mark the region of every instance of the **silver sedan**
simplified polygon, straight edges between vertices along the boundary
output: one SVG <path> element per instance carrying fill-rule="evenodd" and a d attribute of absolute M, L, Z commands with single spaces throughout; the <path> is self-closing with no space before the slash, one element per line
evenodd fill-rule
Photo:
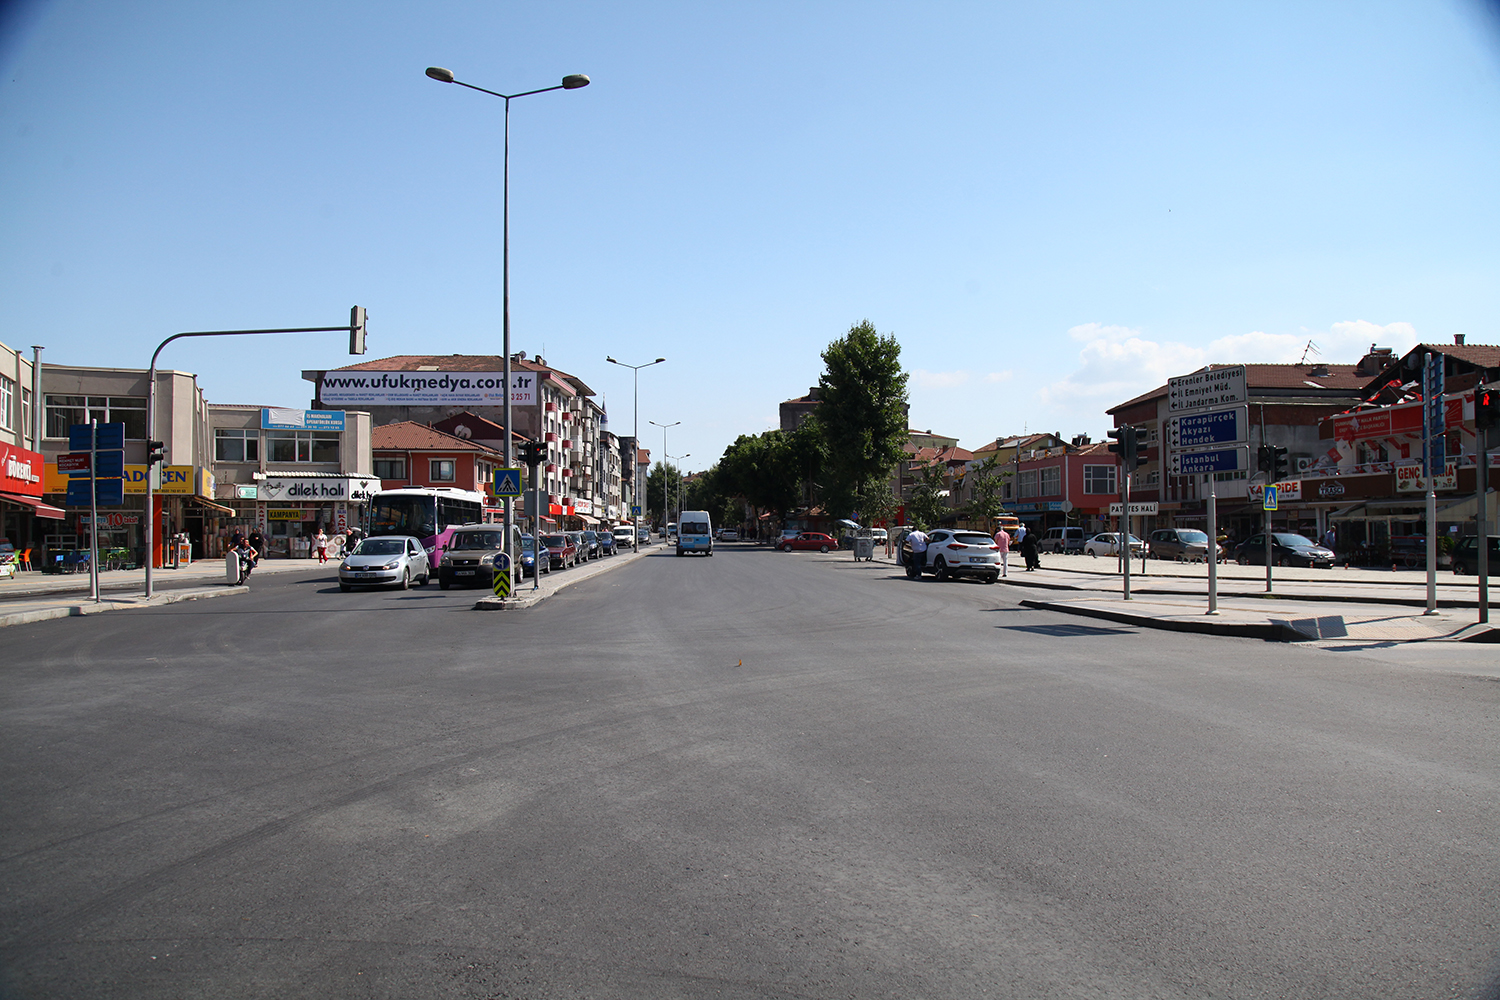
<path fill-rule="evenodd" d="M 415 538 L 400 536 L 380 536 L 364 538 L 356 548 L 346 555 L 339 567 L 340 591 L 349 592 L 353 586 L 380 586 L 395 585 L 405 590 L 415 582 L 418 586 L 427 584 L 431 574 L 430 564 L 424 548 Z"/>

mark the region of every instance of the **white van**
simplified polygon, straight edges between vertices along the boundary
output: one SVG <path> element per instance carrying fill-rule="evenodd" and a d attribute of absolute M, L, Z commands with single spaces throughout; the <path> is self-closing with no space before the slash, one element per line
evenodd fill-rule
<path fill-rule="evenodd" d="M 702 552 L 709 556 L 713 555 L 713 535 L 711 518 L 707 511 L 682 511 L 679 516 L 677 527 L 676 553 L 679 557 L 687 552 Z"/>

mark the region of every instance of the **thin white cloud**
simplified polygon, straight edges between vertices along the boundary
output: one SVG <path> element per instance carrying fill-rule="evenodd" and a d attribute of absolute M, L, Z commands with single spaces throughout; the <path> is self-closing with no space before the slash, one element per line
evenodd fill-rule
<path fill-rule="evenodd" d="M 983 378 L 984 381 L 991 384 L 1009 382 L 1012 378 L 1013 373 L 1010 369 L 1004 371 L 987 373 Z"/>
<path fill-rule="evenodd" d="M 918 387 L 924 389 L 946 389 L 953 388 L 963 385 L 969 381 L 970 376 L 968 372 L 963 370 L 948 372 L 930 372 L 920 369 L 916 369 L 910 374 Z"/>

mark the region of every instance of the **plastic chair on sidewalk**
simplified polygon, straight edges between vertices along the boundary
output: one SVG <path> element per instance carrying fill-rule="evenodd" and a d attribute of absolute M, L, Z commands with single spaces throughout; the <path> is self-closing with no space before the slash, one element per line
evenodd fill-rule
<path fill-rule="evenodd" d="M 18 561 L 19 569 L 29 571 L 33 569 L 31 562 L 32 548 L 27 548 L 21 552 Z"/>

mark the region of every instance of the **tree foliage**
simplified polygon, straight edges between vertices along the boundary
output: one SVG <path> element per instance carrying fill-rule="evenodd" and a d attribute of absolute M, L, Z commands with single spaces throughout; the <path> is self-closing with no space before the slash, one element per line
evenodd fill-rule
<path fill-rule="evenodd" d="M 939 525 L 944 517 L 951 513 L 945 494 L 944 467 L 941 463 L 933 463 L 922 468 L 919 472 L 919 478 L 906 505 L 908 522 L 926 529 Z"/>
<path fill-rule="evenodd" d="M 663 516 L 663 503 L 665 499 L 673 513 L 677 509 L 679 485 L 681 476 L 680 471 L 676 466 L 658 461 L 649 472 L 644 489 L 644 510 L 651 521 L 663 525 L 672 518 Z"/>
<path fill-rule="evenodd" d="M 803 504 L 804 483 L 817 475 L 822 467 L 822 442 L 816 423 L 810 419 L 792 433 L 775 430 L 756 435 L 742 435 L 726 449 L 717 466 L 719 476 L 717 487 L 724 496 L 739 498 L 757 508 L 774 511 L 784 519 L 789 511 Z"/>
<path fill-rule="evenodd" d="M 873 481 L 888 476 L 903 454 L 902 449 L 907 439 L 907 375 L 900 366 L 900 346 L 893 336 L 881 336 L 867 319 L 851 328 L 845 336 L 831 343 L 821 356 L 826 368 L 819 380 L 821 402 L 816 412 L 825 450 L 825 495 L 830 514 L 845 514 L 853 510 L 862 491 Z"/>
<path fill-rule="evenodd" d="M 970 482 L 971 498 L 967 507 L 967 514 L 970 520 L 980 522 L 992 528 L 994 520 L 1005 509 L 1000 495 L 1002 485 L 1012 474 L 1008 467 L 1002 466 L 997 453 L 989 456 L 983 462 L 969 470 L 966 477 Z"/>

